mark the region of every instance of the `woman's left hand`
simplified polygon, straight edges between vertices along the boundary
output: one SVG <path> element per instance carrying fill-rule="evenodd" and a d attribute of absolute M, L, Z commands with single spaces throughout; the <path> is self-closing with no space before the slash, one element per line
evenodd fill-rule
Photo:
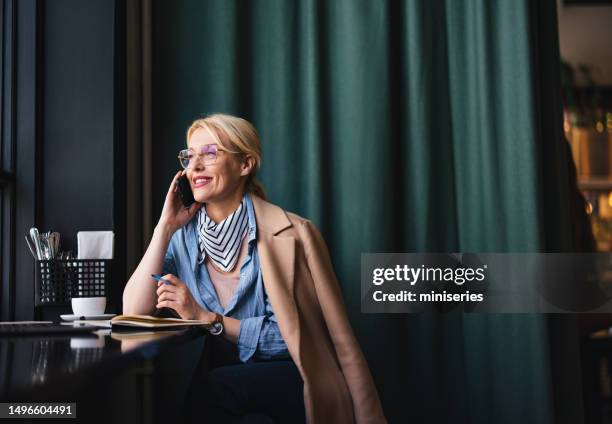
<path fill-rule="evenodd" d="M 170 283 L 168 284 L 159 281 L 157 291 L 158 299 L 156 307 L 159 308 L 167 307 L 172 309 L 180 315 L 182 319 L 192 319 L 207 320 L 208 316 L 210 312 L 205 310 L 196 302 L 186 284 L 172 274 L 165 274 L 162 278 Z"/>

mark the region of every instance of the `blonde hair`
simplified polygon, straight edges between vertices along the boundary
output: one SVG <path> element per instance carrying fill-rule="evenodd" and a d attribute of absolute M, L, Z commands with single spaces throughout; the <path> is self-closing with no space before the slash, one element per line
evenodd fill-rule
<path fill-rule="evenodd" d="M 235 116 L 224 114 L 213 114 L 200 119 L 195 120 L 191 125 L 187 131 L 187 142 L 196 130 L 201 129 L 205 129 L 215 142 L 220 150 L 239 155 L 248 155 L 254 158 L 255 165 L 252 171 L 247 177 L 245 185 L 245 191 L 253 194 L 265 200 L 266 196 L 265 190 L 262 184 L 256 177 L 256 171 L 260 168 L 262 156 L 260 140 L 257 131 L 251 123 L 244 119 Z"/>

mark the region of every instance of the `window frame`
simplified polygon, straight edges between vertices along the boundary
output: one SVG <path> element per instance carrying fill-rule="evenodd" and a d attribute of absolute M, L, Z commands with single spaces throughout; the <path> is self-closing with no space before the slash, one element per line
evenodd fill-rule
<path fill-rule="evenodd" d="M 13 121 L 15 106 L 13 95 L 14 79 L 15 35 L 15 19 L 16 5 L 14 0 L 0 0 L 0 60 L 0 209 L 0 319 L 5 320 L 14 320 L 14 297 L 15 293 L 14 264 L 15 240 L 14 227 L 15 205 L 15 181 L 14 162 L 15 142 Z"/>
<path fill-rule="evenodd" d="M 0 84 L 0 177 L 2 214 L 0 222 L 0 319 L 4 321 L 21 320 L 30 320 L 34 318 L 34 278 L 35 264 L 23 236 L 37 223 L 37 209 L 40 187 L 36 182 L 40 172 L 39 141 L 39 128 L 42 122 L 41 105 L 42 82 L 39 77 L 42 66 L 41 14 L 44 0 L 0 0 L 1 39 Z"/>

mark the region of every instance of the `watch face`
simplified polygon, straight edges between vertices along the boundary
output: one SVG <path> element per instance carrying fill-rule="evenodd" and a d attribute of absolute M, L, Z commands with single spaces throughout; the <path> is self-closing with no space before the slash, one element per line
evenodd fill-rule
<path fill-rule="evenodd" d="M 210 331 L 209 329 L 210 334 L 215 335 L 220 335 L 223 331 L 223 324 L 219 322 L 214 322 L 212 325 Z"/>

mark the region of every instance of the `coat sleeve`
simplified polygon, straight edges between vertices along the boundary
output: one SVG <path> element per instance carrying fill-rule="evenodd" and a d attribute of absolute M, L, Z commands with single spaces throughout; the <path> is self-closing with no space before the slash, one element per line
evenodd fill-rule
<path fill-rule="evenodd" d="M 312 222 L 305 220 L 303 224 L 302 239 L 309 268 L 314 282 L 316 294 L 344 376 L 352 398 L 354 413 L 357 423 L 386 423 L 386 421 L 374 383 L 364 356 L 351 328 L 346 312 L 341 290 L 335 275 L 328 250 L 324 240 L 319 231 Z"/>

